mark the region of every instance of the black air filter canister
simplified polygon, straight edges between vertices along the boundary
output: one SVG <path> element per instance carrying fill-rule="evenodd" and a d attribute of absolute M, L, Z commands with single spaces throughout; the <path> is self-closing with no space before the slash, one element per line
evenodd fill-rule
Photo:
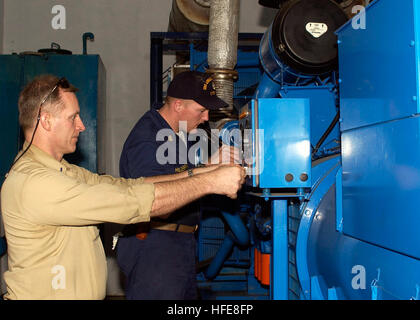
<path fill-rule="evenodd" d="M 259 0 L 258 3 L 263 6 L 266 7 L 273 8 L 277 8 L 277 9 L 281 7 L 284 3 L 288 1 L 289 0 Z"/>
<path fill-rule="evenodd" d="M 281 8 L 273 21 L 271 35 L 273 48 L 281 61 L 295 70 L 307 74 L 322 74 L 334 70 L 337 66 L 337 37 L 334 32 L 348 20 L 347 16 L 341 7 L 335 2 L 331 0 L 295 0 L 287 3 Z"/>

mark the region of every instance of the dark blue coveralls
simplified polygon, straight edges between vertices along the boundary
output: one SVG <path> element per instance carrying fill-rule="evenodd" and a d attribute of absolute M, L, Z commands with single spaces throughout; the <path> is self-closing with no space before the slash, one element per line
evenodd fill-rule
<path fill-rule="evenodd" d="M 120 268 L 126 276 L 126 299 L 166 299 L 171 300 L 186 299 L 190 300 L 197 299 L 196 270 L 196 241 L 194 233 L 187 233 L 150 229 L 145 239 L 141 240 L 135 236 L 138 231 L 138 225 L 126 227 L 123 232 L 124 236 L 119 239 L 117 246 L 117 261 Z M 185 160 L 178 157 L 179 143 L 185 143 L 172 131 L 171 138 L 165 138 L 165 141 L 156 141 L 157 132 L 162 129 L 171 129 L 169 125 L 156 110 L 150 110 L 139 120 L 129 135 L 124 145 L 120 160 L 120 176 L 126 178 L 134 178 L 177 173 L 194 167 L 187 157 L 187 163 L 178 163 Z M 195 202 L 172 213 L 168 219 L 160 219 L 154 218 L 152 220 L 193 226 L 198 225 L 200 217 L 198 204 Z M 175 164 L 159 164 L 156 158 L 156 153 L 159 147 L 168 140 L 176 142 L 177 158 Z M 188 143 L 189 148 L 193 142 Z"/>

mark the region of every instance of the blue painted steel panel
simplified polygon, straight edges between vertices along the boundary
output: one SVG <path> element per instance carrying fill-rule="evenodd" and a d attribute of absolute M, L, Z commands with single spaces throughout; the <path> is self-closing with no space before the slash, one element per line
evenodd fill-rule
<path fill-rule="evenodd" d="M 342 198 L 343 200 L 342 191 L 342 168 L 340 168 L 337 173 L 336 178 L 336 229 L 339 233 L 343 231 L 343 209 Z"/>
<path fill-rule="evenodd" d="M 420 280 L 420 260 L 409 257 L 348 236 L 336 231 L 335 210 L 335 191 L 334 184 L 335 171 L 331 170 L 326 179 L 321 179 L 320 184 L 315 193 L 322 189 L 321 194 L 314 195 L 315 199 L 309 201 L 306 208 L 310 210 L 308 217 L 304 208 L 299 234 L 297 247 L 305 250 L 300 250 L 301 255 L 297 256 L 299 276 L 305 294 L 309 294 L 311 289 L 308 281 L 312 276 L 323 275 L 327 288 L 340 287 L 343 294 L 342 298 L 357 300 L 371 299 L 374 293 L 370 285 L 372 281 L 378 278 L 378 269 L 381 269 L 379 286 L 375 289 L 379 290 L 383 299 L 409 299 L 416 295 L 416 289 Z M 358 286 L 354 286 L 354 280 L 356 276 L 361 280 Z M 355 267 L 363 272 L 355 272 Z M 306 233 L 309 227 L 310 232 Z M 395 239 L 391 234 L 390 238 Z M 328 298 L 327 294 L 324 299 Z"/>
<path fill-rule="evenodd" d="M 324 277 L 320 275 L 316 275 L 311 277 L 311 300 L 324 300 L 325 298 L 328 294 L 328 290 Z"/>
<path fill-rule="evenodd" d="M 272 207 L 273 231 L 273 254 L 271 255 L 270 270 L 270 280 L 271 298 L 274 300 L 287 300 L 289 295 L 289 288 L 288 255 L 288 229 L 287 225 L 288 217 L 288 213 L 287 200 L 272 200 Z"/>
<path fill-rule="evenodd" d="M 341 111 L 342 122 L 341 129 L 346 130 L 385 121 L 406 117 L 419 112 L 419 100 L 417 84 L 418 76 L 418 52 L 416 55 L 416 39 L 418 43 L 418 31 L 415 35 L 415 27 L 418 23 L 418 13 L 414 14 L 413 0 L 408 0 L 398 6 L 392 1 L 375 1 L 366 11 L 366 29 L 353 29 L 351 21 L 337 31 L 339 42 L 339 56 Z"/>
<path fill-rule="evenodd" d="M 418 234 L 420 227 L 420 216 L 417 211 L 420 189 L 420 117 L 413 117 L 408 119 L 381 124 L 343 133 L 342 137 L 343 151 L 343 191 L 343 232 L 354 237 L 415 257 L 420 259 L 420 238 Z"/>
<path fill-rule="evenodd" d="M 301 208 L 302 216 L 298 234 L 297 251 L 298 273 L 305 299 L 311 298 L 311 277 L 322 275 L 328 289 L 339 288 L 342 294 L 340 299 L 370 299 L 375 296 L 375 292 L 384 299 L 409 299 L 416 296 L 416 289 L 420 280 L 420 260 L 409 257 L 348 236 L 336 231 L 336 215 L 335 210 L 336 206 L 335 183 L 337 170 L 340 170 L 340 158 L 332 158 L 315 166 L 312 171 L 314 183 L 311 194 Z M 378 269 L 381 269 L 379 281 L 375 281 L 377 286 L 370 288 L 372 281 L 378 278 Z M 354 287 L 354 280 L 357 275 L 361 279 L 360 286 Z M 364 272 L 358 273 L 353 270 L 355 266 Z M 328 294 L 325 294 L 324 299 L 328 299 Z M 380 233 L 381 225 L 377 225 Z"/>
<path fill-rule="evenodd" d="M 328 300 L 344 300 L 345 298 L 344 294 L 343 293 L 341 288 L 337 287 L 333 287 L 328 289 Z"/>
<path fill-rule="evenodd" d="M 311 277 L 314 275 L 319 275 L 318 267 L 314 250 L 310 250 L 313 245 L 309 246 L 311 240 L 309 237 L 315 216 L 318 208 L 323 198 L 335 181 L 335 176 L 337 171 L 340 167 L 340 158 L 336 156 L 327 160 L 319 161 L 317 163 L 312 169 L 312 180 L 313 180 L 311 192 L 307 197 L 308 202 L 303 202 L 301 210 L 302 213 L 299 227 L 296 248 L 297 269 L 302 290 L 302 294 L 305 299 L 311 299 Z"/>
<path fill-rule="evenodd" d="M 311 143 L 314 148 L 333 120 L 337 112 L 335 87 L 332 85 L 325 86 L 287 87 L 283 87 L 280 93 L 283 98 L 309 98 L 310 102 Z M 334 148 L 339 146 L 340 134 L 339 126 L 337 124 L 324 143 L 321 145 L 320 150 L 325 148 L 328 149 Z"/>
<path fill-rule="evenodd" d="M 419 112 L 418 103 L 419 37 L 419 21 L 418 2 L 411 0 L 397 6 L 390 1 L 375 1 L 367 10 L 366 15 L 367 28 L 354 30 L 350 22 L 337 32 L 339 37 L 340 69 L 341 83 L 340 87 L 341 99 L 343 171 L 342 181 L 343 185 L 343 222 L 342 229 L 345 234 L 420 259 L 420 239 L 415 235 L 420 226 L 420 218 L 415 214 L 416 203 L 415 199 L 420 191 L 419 146 L 419 119 L 414 116 Z M 393 23 L 388 23 L 391 16 Z"/>
<path fill-rule="evenodd" d="M 256 125 L 253 126 L 254 143 L 257 148 L 253 148 L 254 155 L 252 159 L 256 159 L 257 165 L 254 172 L 254 186 L 262 188 L 301 187 L 310 187 L 311 183 L 310 129 L 309 99 L 259 99 L 253 104 L 252 118 L 253 116 Z M 293 181 L 286 181 L 286 174 L 293 174 Z M 307 180 L 303 182 L 300 178 L 301 174 L 307 174 Z"/>

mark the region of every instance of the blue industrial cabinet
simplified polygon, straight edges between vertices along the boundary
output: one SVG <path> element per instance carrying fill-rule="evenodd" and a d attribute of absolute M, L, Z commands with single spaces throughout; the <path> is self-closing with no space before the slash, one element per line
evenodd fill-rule
<path fill-rule="evenodd" d="M 418 101 L 418 60 L 419 37 L 417 25 L 419 24 L 419 10 L 414 8 L 417 1 L 408 0 L 402 5 L 396 5 L 390 1 L 375 1 L 366 11 L 366 29 L 354 29 L 351 20 L 337 32 L 339 40 L 340 81 L 341 117 L 342 115 L 341 130 L 348 130 L 377 123 L 403 118 L 419 112 Z"/>
<path fill-rule="evenodd" d="M 250 178 L 248 182 L 252 187 L 267 188 L 300 188 L 311 187 L 310 120 L 309 99 L 284 99 L 263 98 L 254 99 L 247 105 L 242 108 L 240 118 L 241 129 L 244 130 L 244 156 Z"/>
<path fill-rule="evenodd" d="M 397 6 L 389 1 L 376 1 L 367 9 L 366 16 L 367 26 L 364 30 L 354 29 L 350 22 L 338 31 L 340 59 L 340 78 L 342 149 L 342 232 L 347 235 L 414 258 L 420 259 L 420 239 L 418 235 L 420 224 L 420 217 L 417 213 L 417 199 L 420 192 L 420 136 L 418 80 L 420 64 L 419 59 L 420 54 L 419 33 L 420 20 L 418 2 L 411 0 Z M 393 23 L 382 23 L 390 19 Z"/>
<path fill-rule="evenodd" d="M 4 176 L 21 146 L 23 141 L 18 122 L 18 96 L 23 87 L 35 77 L 42 74 L 51 74 L 61 77 L 65 77 L 80 90 L 76 94 L 78 98 L 81 111 L 81 117 L 87 129 L 80 136 L 76 152 L 64 157 L 70 162 L 81 166 L 93 172 L 105 173 L 105 165 L 102 156 L 105 152 L 105 133 L 106 103 L 105 93 L 106 87 L 106 74 L 104 66 L 98 55 L 63 55 L 55 54 L 21 55 L 0 55 L 0 115 L 4 124 L 0 127 L 0 137 L 2 141 L 0 163 L 0 172 L 1 176 L 0 183 L 4 182 Z"/>
<path fill-rule="evenodd" d="M 19 149 L 19 135 L 20 131 L 18 121 L 18 112 L 17 105 L 20 88 L 22 64 L 22 59 L 16 55 L 11 56 L 0 56 L 0 117 L 2 120 L 2 124 L 0 128 L 1 147 L 0 148 L 0 184 L 4 182 L 4 177 Z"/>

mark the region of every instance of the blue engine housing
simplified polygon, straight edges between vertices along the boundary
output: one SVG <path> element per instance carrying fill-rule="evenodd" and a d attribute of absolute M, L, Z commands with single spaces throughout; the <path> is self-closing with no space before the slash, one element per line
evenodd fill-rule
<path fill-rule="evenodd" d="M 305 74 L 287 66 L 276 53 L 271 40 L 272 25 L 263 37 L 260 47 L 260 61 L 264 71 L 252 101 L 241 109 L 239 123 L 240 130 L 251 129 L 252 134 L 244 140 L 249 144 L 247 157 L 256 163 L 264 163 L 269 172 L 251 176 L 247 194 L 251 196 L 240 200 L 249 203 L 249 227 L 251 246 L 271 254 L 271 269 L 269 290 L 271 299 L 420 299 L 420 216 L 416 212 L 417 196 L 420 192 L 420 83 L 420 5 L 414 0 L 409 0 L 397 6 L 390 1 L 376 0 L 358 16 L 337 30 L 339 62 L 338 70 L 328 75 Z M 303 159 L 287 149 L 303 132 L 312 147 L 307 170 L 311 179 L 308 184 L 286 184 L 283 173 L 293 170 Z M 262 128 L 267 132 L 269 141 L 263 148 L 256 131 Z M 292 106 L 298 101 L 307 101 L 308 112 Z M 294 122 L 299 117 L 308 119 L 303 130 Z M 366 29 L 355 24 L 356 19 L 366 19 Z M 265 209 L 251 210 L 262 201 L 267 203 Z M 259 268 L 251 262 L 250 275 Z M 329 126 L 327 137 L 321 138 Z M 332 122 L 339 114 L 339 123 Z M 257 152 L 264 149 L 264 158 Z M 271 245 L 265 246 L 268 237 Z M 392 47 L 388 39 L 394 39 Z M 265 173 L 270 179 L 264 179 Z"/>

